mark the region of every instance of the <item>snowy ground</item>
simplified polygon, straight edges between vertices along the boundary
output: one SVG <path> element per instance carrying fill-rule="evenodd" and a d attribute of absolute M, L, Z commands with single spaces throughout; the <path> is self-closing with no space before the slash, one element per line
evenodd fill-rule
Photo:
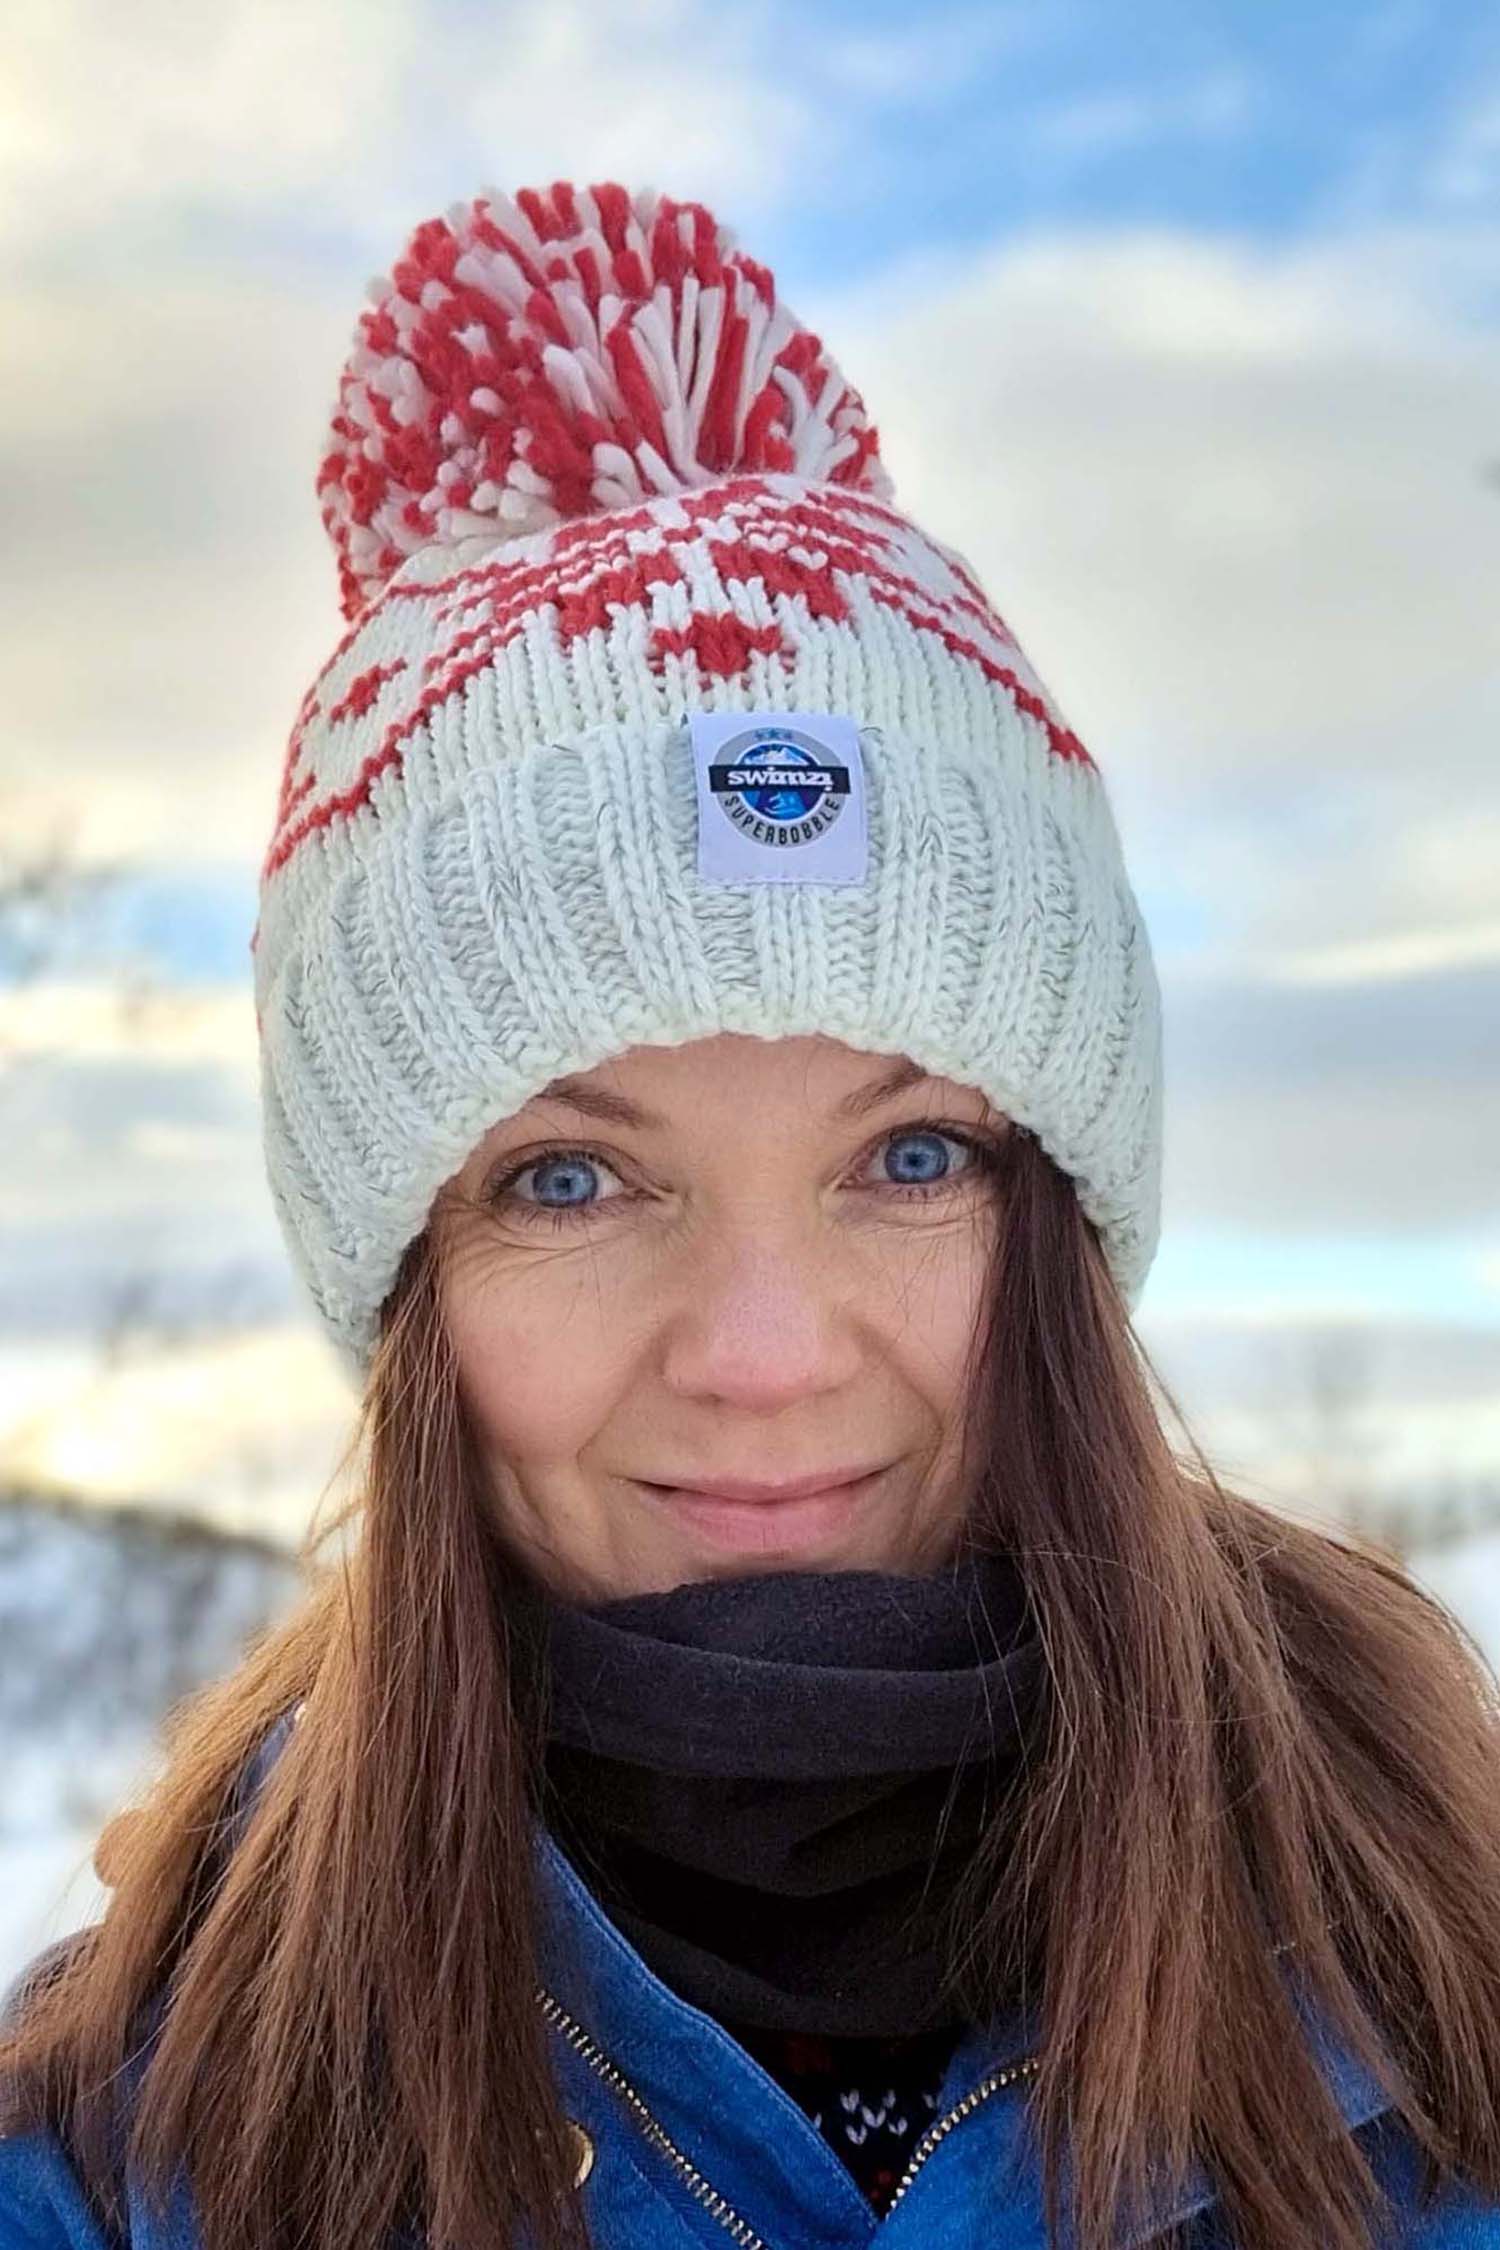
<path fill-rule="evenodd" d="M 277 1546 L 138 1510 L 100 1510 L 56 1500 L 12 1498 L 0 1505 L 0 1989 L 45 1943 L 97 1915 L 104 1901 L 89 1856 L 102 1824 L 155 1766 L 157 1729 L 167 1710 L 189 1691 L 229 1671 L 249 1638 L 294 1599 L 298 1582 L 293 1561 Z"/>

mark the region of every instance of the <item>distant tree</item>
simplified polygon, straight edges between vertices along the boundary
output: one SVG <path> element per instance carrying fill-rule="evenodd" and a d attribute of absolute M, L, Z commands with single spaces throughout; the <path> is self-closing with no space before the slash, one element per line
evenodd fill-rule
<path fill-rule="evenodd" d="M 21 985 L 54 971 L 66 953 L 71 921 L 83 904 L 119 881 L 128 868 L 128 861 L 83 861 L 76 850 L 75 830 L 63 821 L 44 839 L 0 835 L 0 984 Z"/>
<path fill-rule="evenodd" d="M 1347 1325 L 1314 1331 L 1309 1346 L 1306 1387 L 1311 1472 L 1342 1520 L 1355 1521 L 1370 1498 L 1370 1467 L 1375 1444 L 1366 1419 L 1374 1390 L 1372 1337 L 1363 1326 Z"/>
<path fill-rule="evenodd" d="M 1284 1450 L 1290 1455 L 1301 1496 L 1323 1516 L 1355 1528 L 1364 1527 L 1373 1499 L 1373 1471 L 1379 1442 L 1368 1424 L 1369 1407 L 1376 1390 L 1375 1361 L 1376 1339 L 1366 1326 L 1351 1321 L 1304 1324 L 1268 1339 L 1267 1353 L 1277 1380 L 1271 1385 L 1268 1412 L 1281 1429 Z"/>

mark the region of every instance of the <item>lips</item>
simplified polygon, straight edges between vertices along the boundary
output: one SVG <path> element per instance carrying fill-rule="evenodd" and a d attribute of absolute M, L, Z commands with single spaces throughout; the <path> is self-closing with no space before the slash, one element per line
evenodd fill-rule
<path fill-rule="evenodd" d="M 793 1478 L 774 1480 L 751 1480 L 710 1476 L 652 1483 L 651 1489 L 679 1497 L 776 1506 L 817 1494 L 835 1491 L 879 1474 L 886 1464 L 870 1465 L 843 1465 Z"/>
<path fill-rule="evenodd" d="M 674 1485 L 643 1483 L 640 1489 L 703 1544 L 720 1552 L 754 1555 L 793 1553 L 828 1545 L 847 1530 L 885 1471 L 881 1468 L 838 1468 L 775 1482 L 722 1478 L 712 1484 Z"/>

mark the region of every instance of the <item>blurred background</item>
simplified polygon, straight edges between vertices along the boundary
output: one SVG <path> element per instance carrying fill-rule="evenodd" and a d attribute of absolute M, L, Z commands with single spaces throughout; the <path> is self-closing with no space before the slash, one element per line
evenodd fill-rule
<path fill-rule="evenodd" d="M 209 11 L 153 0 L 20 0 L 0 55 L 0 283 L 5 335 L 0 866 L 0 1979 L 102 1903 L 88 1854 L 102 1818 L 151 1763 L 160 1715 L 294 1595 L 293 1551 L 351 1436 L 355 1399 L 294 1283 L 261 1171 L 249 938 L 282 754 L 299 699 L 342 631 L 313 476 L 367 279 L 389 268 L 414 224 L 483 188 L 614 179 L 708 202 L 827 343 L 870 407 L 901 505 L 967 555 L 1106 777 L 1164 985 L 1168 1082 L 1164 1237 L 1136 1327 L 1220 1473 L 1290 1512 L 1352 1523 L 1391 1546 L 1500 1659 L 1500 17 L 1480 0 L 1142 1 L 598 0 L 225 0 Z"/>

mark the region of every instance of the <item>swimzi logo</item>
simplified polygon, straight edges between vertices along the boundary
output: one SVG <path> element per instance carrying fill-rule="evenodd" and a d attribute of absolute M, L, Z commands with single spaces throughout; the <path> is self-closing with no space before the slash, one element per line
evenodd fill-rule
<path fill-rule="evenodd" d="M 756 843 L 781 848 L 803 846 L 828 832 L 847 804 L 851 786 L 848 766 L 830 761 L 825 748 L 798 730 L 783 728 L 768 734 L 759 730 L 727 747 L 733 756 L 708 767 L 709 789 L 728 818 Z"/>
<path fill-rule="evenodd" d="M 867 879 L 869 861 L 862 726 L 851 713 L 773 710 L 691 712 L 688 722 L 698 813 L 698 874 L 711 882 L 737 884 L 859 883 Z"/>

